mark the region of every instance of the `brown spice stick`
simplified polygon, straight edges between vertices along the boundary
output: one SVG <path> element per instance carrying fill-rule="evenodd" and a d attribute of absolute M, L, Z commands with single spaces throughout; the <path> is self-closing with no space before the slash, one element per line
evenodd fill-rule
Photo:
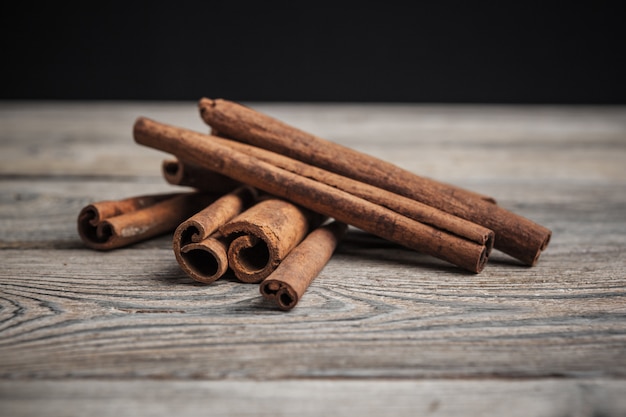
<path fill-rule="evenodd" d="M 223 99 L 202 98 L 198 104 L 201 117 L 220 136 L 242 141 L 258 147 L 267 149 L 333 172 L 401 194 L 396 188 L 396 182 L 407 182 L 406 187 L 433 188 L 435 192 L 472 200 L 477 199 L 495 204 L 495 198 L 417 175 L 388 162 L 318 137 L 241 104 Z"/>
<path fill-rule="evenodd" d="M 390 163 L 310 134 L 242 105 L 221 99 L 213 100 L 204 98 L 199 101 L 200 114 L 205 122 L 225 136 L 276 152 L 332 172 L 364 182 L 423 203 L 485 227 L 495 232 L 495 248 L 500 250 L 528 265 L 534 265 L 551 238 L 551 230 L 496 205 L 488 198 L 466 190 L 419 176 Z"/>
<path fill-rule="evenodd" d="M 222 193 L 226 193 L 231 191 L 241 184 L 229 178 L 215 172 L 204 169 L 196 165 L 178 160 L 164 160 L 162 163 L 162 174 L 164 178 L 169 184 L 183 186 L 191 187 L 204 192 Z"/>
<path fill-rule="evenodd" d="M 136 197 L 117 201 L 106 201 L 93 203 L 83 208 L 79 214 L 77 223 L 79 236 L 85 245 L 93 249 L 102 250 L 109 250 L 122 247 L 160 235 L 174 230 L 179 223 L 215 199 L 215 195 L 193 192 L 187 193 L 165 194 L 160 195 Z"/>
<path fill-rule="evenodd" d="M 235 218 L 221 226 L 219 230 L 222 235 L 229 238 L 233 238 L 228 249 L 228 262 L 236 277 L 244 282 L 253 283 L 260 282 L 272 272 L 288 254 L 307 234 L 311 228 L 316 227 L 324 218 L 318 214 L 281 199 L 273 198 L 266 198 L 245 211 Z"/>
<path fill-rule="evenodd" d="M 175 252 L 176 259 L 183 271 L 193 279 L 199 282 L 210 284 L 223 276 L 227 271 L 229 266 L 227 253 L 228 249 L 228 241 L 217 232 L 199 242 L 186 244 L 182 248 Z"/>
<path fill-rule="evenodd" d="M 313 179 L 390 209 L 420 222 L 486 246 L 491 250 L 494 243 L 494 232 L 482 226 L 408 198 L 368 184 L 358 181 L 309 165 L 297 160 L 260 148 L 224 138 L 212 138 L 214 141 L 260 159 L 271 164 L 302 176 Z"/>
<path fill-rule="evenodd" d="M 118 200 L 105 200 L 89 204 L 83 208 L 81 212 L 85 212 L 85 214 L 89 214 L 89 220 L 94 227 L 101 221 L 108 218 L 135 211 L 182 194 L 180 191 L 175 193 L 164 193 L 136 196 Z"/>
<path fill-rule="evenodd" d="M 222 196 L 206 207 L 178 225 L 173 236 L 173 250 L 177 261 L 183 271 L 195 280 L 204 283 L 210 283 L 220 278 L 228 270 L 228 261 L 227 256 L 228 242 L 217 230 L 223 225 L 234 218 L 252 205 L 257 195 L 255 190 L 246 186 L 242 186 L 227 194 Z"/>
<path fill-rule="evenodd" d="M 338 243 L 347 229 L 347 225 L 334 221 L 312 231 L 279 265 L 272 274 L 267 277 L 260 285 L 260 291 L 263 297 L 276 303 L 281 310 L 288 310 L 294 308 L 312 282 L 319 274 L 330 259 Z"/>
<path fill-rule="evenodd" d="M 489 251 L 486 247 L 421 223 L 388 209 L 333 187 L 277 167 L 261 160 L 224 146 L 211 140 L 212 136 L 157 122 L 140 116 L 135 122 L 133 132 L 134 138 L 137 143 L 170 153 L 183 160 L 187 160 L 274 195 L 296 203 L 311 210 L 409 248 L 447 261 L 469 271 L 477 273 L 484 269 Z"/>

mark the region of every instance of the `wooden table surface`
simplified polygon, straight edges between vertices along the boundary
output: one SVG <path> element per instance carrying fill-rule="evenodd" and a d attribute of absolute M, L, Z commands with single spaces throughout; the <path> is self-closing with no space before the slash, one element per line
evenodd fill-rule
<path fill-rule="evenodd" d="M 170 155 L 134 144 L 131 129 L 138 115 L 205 132 L 194 102 L 0 102 L 0 416 L 252 415 L 291 416 L 423 415 L 626 416 L 626 107 L 511 106 L 376 104 L 292 104 L 244 103 L 300 128 L 399 165 L 416 173 L 496 197 L 500 205 L 552 229 L 552 242 L 535 267 L 525 267 L 496 250 L 482 274 L 468 274 L 453 266 L 352 229 L 294 310 L 283 313 L 261 299 L 257 286 L 226 279 L 206 286 L 182 274 L 172 252 L 170 234 L 106 254 L 84 248 L 76 232 L 77 212 L 89 202 L 178 189 L 162 180 L 159 164 Z"/>

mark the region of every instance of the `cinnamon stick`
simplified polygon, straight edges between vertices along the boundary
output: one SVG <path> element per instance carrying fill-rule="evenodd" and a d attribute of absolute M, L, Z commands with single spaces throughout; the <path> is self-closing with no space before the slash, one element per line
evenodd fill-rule
<path fill-rule="evenodd" d="M 253 206 L 219 228 L 220 233 L 224 236 L 232 239 L 228 249 L 228 262 L 236 277 L 244 282 L 253 283 L 260 282 L 270 274 L 290 252 L 307 234 L 311 228 L 315 227 L 323 220 L 322 216 L 286 201 L 278 198 L 267 198 Z"/>
<path fill-rule="evenodd" d="M 494 198 L 428 178 L 419 176 L 390 163 L 313 135 L 274 118 L 238 103 L 222 99 L 200 98 L 198 105 L 201 117 L 213 132 L 219 132 L 219 136 L 234 139 L 290 157 L 333 172 L 401 194 L 400 189 L 405 188 L 431 188 L 435 192 L 473 200 L 478 199 L 492 203 L 496 203 Z M 401 182 L 407 185 L 398 189 L 396 182 Z"/>
<path fill-rule="evenodd" d="M 218 193 L 226 193 L 231 191 L 241 184 L 229 178 L 212 171 L 204 169 L 194 164 L 177 160 L 164 160 L 162 163 L 162 174 L 164 178 L 169 184 L 190 187 L 200 191 Z"/>
<path fill-rule="evenodd" d="M 368 184 L 364 183 L 309 165 L 297 160 L 260 148 L 224 138 L 211 138 L 216 142 L 294 173 L 321 182 L 397 212 L 425 224 L 486 246 L 490 251 L 493 247 L 494 241 L 494 232 L 482 226 L 408 198 Z"/>
<path fill-rule="evenodd" d="M 227 253 L 228 249 L 228 241 L 218 233 L 216 233 L 198 242 L 190 242 L 174 252 L 178 263 L 182 270 L 190 277 L 196 281 L 209 284 L 221 278 L 228 270 L 229 266 Z"/>
<path fill-rule="evenodd" d="M 234 218 L 253 204 L 257 194 L 255 190 L 246 186 L 242 186 L 219 198 L 202 210 L 180 224 L 176 229 L 173 236 L 173 250 L 178 263 L 185 273 L 195 280 L 204 283 L 211 283 L 223 276 L 229 266 L 227 254 L 228 246 L 228 240 L 217 229 Z"/>
<path fill-rule="evenodd" d="M 348 227 L 343 223 L 334 221 L 312 231 L 301 243 L 292 250 L 289 254 L 268 277 L 264 279 L 260 286 L 260 291 L 263 297 L 277 304 L 280 309 L 287 310 L 294 308 L 312 282 L 318 275 L 330 259 L 337 245 Z"/>
<path fill-rule="evenodd" d="M 282 154 L 329 171 L 396 193 L 483 226 L 495 232 L 495 248 L 500 250 L 528 265 L 535 265 L 542 251 L 546 249 L 551 236 L 549 229 L 494 204 L 492 199 L 466 190 L 419 176 L 385 161 L 315 136 L 249 108 L 226 100 L 202 98 L 199 102 L 200 115 L 206 123 L 222 135 Z"/>
<path fill-rule="evenodd" d="M 79 213 L 77 222 L 78 232 L 81 239 L 86 246 L 98 250 L 109 250 L 122 247 L 160 235 L 174 230 L 179 223 L 215 199 L 215 195 L 195 192 L 152 195 L 133 197 L 117 201 L 103 201 L 90 204 L 84 207 Z"/>
<path fill-rule="evenodd" d="M 440 258 L 469 271 L 477 273 L 484 269 L 489 252 L 487 247 L 416 221 L 386 208 L 336 188 L 277 167 L 259 159 L 225 146 L 214 141 L 212 136 L 157 122 L 140 116 L 135 122 L 133 132 L 134 138 L 137 143 L 170 153 L 183 160 L 187 160 L 201 166 L 295 203 L 310 210 L 358 228 L 411 249 Z"/>

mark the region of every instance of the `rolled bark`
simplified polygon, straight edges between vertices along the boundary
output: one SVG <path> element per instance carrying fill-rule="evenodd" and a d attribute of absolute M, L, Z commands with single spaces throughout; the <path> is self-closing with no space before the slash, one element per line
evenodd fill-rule
<path fill-rule="evenodd" d="M 79 213 L 77 224 L 79 236 L 87 247 L 98 250 L 109 250 L 124 247 L 174 230 L 178 224 L 213 201 L 216 195 L 194 192 L 165 194 L 134 197 L 118 201 L 106 201 L 98 202 L 85 206 Z"/>
<path fill-rule="evenodd" d="M 174 185 L 190 187 L 203 192 L 224 193 L 230 192 L 241 184 L 227 177 L 212 171 L 204 169 L 196 165 L 178 160 L 164 160 L 162 163 L 162 174 L 167 183 Z"/>
<path fill-rule="evenodd" d="M 496 205 L 491 198 L 414 174 L 390 163 L 310 134 L 247 107 L 226 100 L 202 98 L 199 102 L 200 115 L 206 123 L 222 135 L 282 154 L 320 168 L 396 193 L 483 226 L 495 232 L 495 248 L 531 266 L 536 264 L 542 251 L 546 249 L 551 236 L 549 229 Z"/>
<path fill-rule="evenodd" d="M 417 251 L 442 259 L 469 271 L 476 273 L 481 272 L 486 263 L 489 252 L 487 247 L 416 221 L 382 206 L 373 203 L 336 188 L 291 172 L 213 141 L 212 136 L 157 122 L 140 116 L 135 122 L 133 133 L 136 142 L 174 155 L 183 160 L 187 160 L 278 197 L 283 198 L 308 209 Z"/>
<path fill-rule="evenodd" d="M 176 229 L 173 236 L 173 249 L 176 259 L 182 270 L 194 280 L 205 283 L 211 283 L 223 276 L 229 265 L 227 256 L 228 240 L 217 230 L 222 226 L 244 211 L 253 204 L 257 195 L 256 190 L 246 186 L 241 186 L 235 190 L 219 198 L 205 208 L 184 221 Z"/>
<path fill-rule="evenodd" d="M 272 273 L 260 284 L 260 291 L 263 297 L 275 303 L 281 310 L 290 310 L 295 307 L 311 283 L 319 274 L 330 259 L 341 238 L 347 229 L 347 225 L 334 221 L 314 230 L 296 247 L 288 255 Z"/>
<path fill-rule="evenodd" d="M 250 108 L 229 100 L 202 98 L 198 104 L 200 114 L 205 123 L 221 136 L 237 140 L 284 155 L 321 168 L 400 194 L 397 182 L 404 182 L 408 188 L 430 188 L 435 192 L 472 200 L 477 199 L 491 203 L 496 203 L 494 198 L 455 186 L 417 175 L 393 164 L 316 136 Z"/>
<path fill-rule="evenodd" d="M 236 277 L 244 282 L 253 283 L 261 282 L 265 278 L 275 269 L 296 245 L 302 241 L 311 228 L 317 227 L 324 218 L 318 214 L 281 199 L 273 198 L 267 198 L 253 206 L 219 228 L 220 233 L 224 236 L 232 239 L 228 249 L 228 262 Z"/>
<path fill-rule="evenodd" d="M 174 193 L 164 193 L 136 196 L 118 200 L 104 200 L 89 204 L 82 209 L 79 218 L 84 213 L 92 226 L 96 226 L 100 221 L 123 214 L 139 210 L 153 205 L 157 203 L 183 194 L 181 191 Z"/>
<path fill-rule="evenodd" d="M 482 226 L 408 198 L 368 184 L 364 183 L 309 165 L 297 160 L 260 148 L 224 138 L 212 138 L 216 142 L 284 169 L 302 176 L 313 179 L 392 210 L 420 222 L 486 246 L 490 251 L 494 244 L 494 232 Z"/>
<path fill-rule="evenodd" d="M 218 232 L 198 242 L 188 243 L 178 250 L 174 252 L 178 263 L 183 271 L 190 277 L 196 281 L 209 284 L 214 282 L 223 276 L 228 270 L 229 266 L 227 253 L 228 249 L 228 241 L 224 238 Z"/>

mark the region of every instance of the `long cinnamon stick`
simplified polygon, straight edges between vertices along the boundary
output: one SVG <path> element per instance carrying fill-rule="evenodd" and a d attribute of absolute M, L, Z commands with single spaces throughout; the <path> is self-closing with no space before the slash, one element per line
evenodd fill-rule
<path fill-rule="evenodd" d="M 133 132 L 134 138 L 137 143 L 170 153 L 183 160 L 187 160 L 196 164 L 300 205 L 313 211 L 351 225 L 414 250 L 440 258 L 469 271 L 477 273 L 484 269 L 489 251 L 485 246 L 442 231 L 404 216 L 389 209 L 373 203 L 336 188 L 291 172 L 212 141 L 212 136 L 157 122 L 140 116 L 135 122 Z"/>
<path fill-rule="evenodd" d="M 84 244 L 92 249 L 103 250 L 109 250 L 122 247 L 160 235 L 174 230 L 179 223 L 214 200 L 215 196 L 211 194 L 193 192 L 134 197 L 118 201 L 107 201 L 97 202 L 86 206 L 80 211 L 77 222 L 78 232 Z"/>
<path fill-rule="evenodd" d="M 228 240 L 217 229 L 234 218 L 252 205 L 257 195 L 255 190 L 246 186 L 242 186 L 227 194 L 222 196 L 206 207 L 178 225 L 173 236 L 173 250 L 177 261 L 184 272 L 195 280 L 204 283 L 211 283 L 223 276 L 229 266 L 227 254 L 228 248 Z"/>
<path fill-rule="evenodd" d="M 216 142 L 232 148 L 289 171 L 326 184 L 392 210 L 425 224 L 486 246 L 490 251 L 494 243 L 494 232 L 482 226 L 408 198 L 374 186 L 364 183 L 306 164 L 302 162 L 264 149 L 223 138 L 211 138 Z"/>
<path fill-rule="evenodd" d="M 200 114 L 205 123 L 210 126 L 213 132 L 218 132 L 220 136 L 242 141 L 261 148 L 267 149 L 333 172 L 401 194 L 395 182 L 403 182 L 407 188 L 430 188 L 435 192 L 473 200 L 478 199 L 495 204 L 495 199 L 469 190 L 416 175 L 393 164 L 310 134 L 279 120 L 238 103 L 222 99 L 201 98 L 198 103 Z"/>
<path fill-rule="evenodd" d="M 244 282 L 253 283 L 260 282 L 269 275 L 301 240 L 306 236 L 310 229 L 316 227 L 324 219 L 320 215 L 281 199 L 275 198 L 267 198 L 253 206 L 219 228 L 220 233 L 226 237 L 233 237 L 228 249 L 228 262 L 236 277 Z"/>
<path fill-rule="evenodd" d="M 346 224 L 334 221 L 312 231 L 299 245 L 295 247 L 273 272 L 268 277 L 264 279 L 260 286 L 260 291 L 264 298 L 276 303 L 281 310 L 289 310 L 294 308 L 312 282 L 318 275 L 330 259 L 337 245 L 347 228 Z"/>
<path fill-rule="evenodd" d="M 229 178 L 215 172 L 204 169 L 196 165 L 178 160 L 164 160 L 162 163 L 162 174 L 164 178 L 169 184 L 190 187 L 200 191 L 218 193 L 226 193 L 231 191 L 241 184 Z"/>
<path fill-rule="evenodd" d="M 247 107 L 226 100 L 202 98 L 199 102 L 201 116 L 205 122 L 225 136 L 276 152 L 307 163 L 407 197 L 483 226 L 495 232 L 495 248 L 500 250 L 528 265 L 536 264 L 542 251 L 546 249 L 551 236 L 549 229 L 494 204 L 490 199 L 462 189 L 419 176 L 385 161 L 315 136 Z"/>

